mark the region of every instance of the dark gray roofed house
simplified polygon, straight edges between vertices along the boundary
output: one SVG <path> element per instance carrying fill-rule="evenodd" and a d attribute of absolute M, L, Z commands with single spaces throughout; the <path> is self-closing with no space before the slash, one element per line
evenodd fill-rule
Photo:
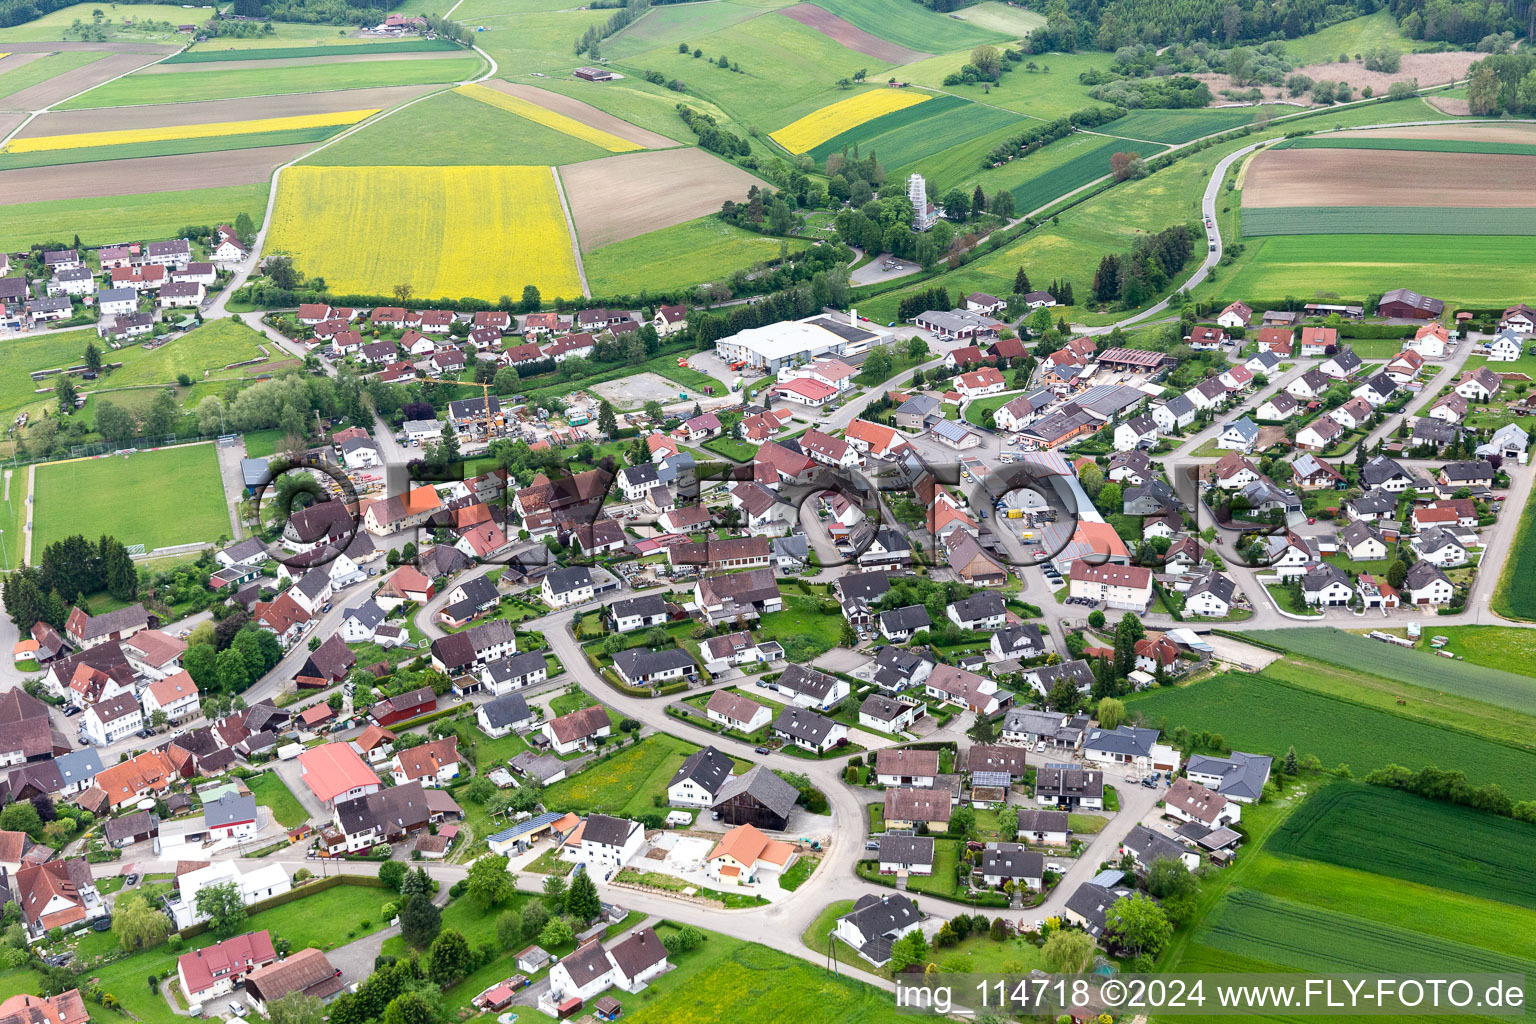
<path fill-rule="evenodd" d="M 1068 919 L 1081 925 L 1093 938 L 1098 939 L 1103 934 L 1107 911 L 1117 900 L 1133 896 L 1133 890 L 1120 885 L 1110 889 L 1089 881 L 1080 886 L 1067 900 L 1065 909 Z"/>
<path fill-rule="evenodd" d="M 994 633 L 991 644 L 994 651 L 1002 658 L 1028 659 L 1045 654 L 1047 650 L 1043 635 L 1038 625 L 1031 624 L 1023 624 L 1016 626 L 1006 627 Z"/>
<path fill-rule="evenodd" d="M 1260 799 L 1270 774 L 1273 758 L 1234 751 L 1226 758 L 1203 755 L 1191 755 L 1187 768 L 1190 779 L 1223 796 L 1241 803 L 1255 802 Z"/>
<path fill-rule="evenodd" d="M 523 722 L 531 721 L 533 717 L 524 697 L 519 694 L 513 693 L 497 698 L 482 705 L 478 713 L 486 719 L 493 728 L 512 728 Z M 534 651 L 533 656 L 543 658 Z"/>
<path fill-rule="evenodd" d="M 1141 825 L 1135 825 L 1121 843 L 1121 850 L 1133 854 L 1139 869 L 1145 871 L 1158 859 L 1167 859 L 1188 864 L 1186 859 L 1193 859 L 1198 866 L 1198 855 L 1172 838 Z"/>
<path fill-rule="evenodd" d="M 836 744 L 838 740 L 846 737 L 846 727 L 840 723 L 805 709 L 789 707 L 781 711 L 771 726 L 776 736 L 817 751 L 822 751 Z"/>
<path fill-rule="evenodd" d="M 868 894 L 859 898 L 851 912 L 838 920 L 834 933 L 847 941 L 865 958 L 878 966 L 889 962 L 891 947 L 896 939 L 919 926 L 922 917 L 915 903 L 901 894 L 881 896 Z"/>
<path fill-rule="evenodd" d="M 934 838 L 925 836 L 886 835 L 879 839 L 878 860 L 884 870 L 888 865 L 898 871 L 905 870 L 912 873 L 925 874 L 931 873 L 934 861 Z"/>
<path fill-rule="evenodd" d="M 697 677 L 698 665 L 686 650 L 674 647 L 657 651 L 653 651 L 642 648 L 631 648 L 613 655 L 614 668 L 624 681 L 633 686 L 657 684 L 679 679 Z"/>
<path fill-rule="evenodd" d="M 919 630 L 927 630 L 932 626 L 926 607 L 920 604 L 890 610 L 880 613 L 877 620 L 882 635 L 895 640 L 904 640 Z"/>
<path fill-rule="evenodd" d="M 713 798 L 732 775 L 734 763 L 730 757 L 710 746 L 696 751 L 688 756 L 668 784 L 668 791 L 682 783 L 687 783 Z"/>

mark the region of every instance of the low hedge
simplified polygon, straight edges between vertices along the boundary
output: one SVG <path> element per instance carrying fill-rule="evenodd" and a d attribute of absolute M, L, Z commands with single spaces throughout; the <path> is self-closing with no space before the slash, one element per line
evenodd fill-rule
<path fill-rule="evenodd" d="M 455 715 L 462 709 L 458 706 L 454 706 L 442 709 L 398 723 L 389 727 L 393 731 L 398 732 L 402 731 Z"/>

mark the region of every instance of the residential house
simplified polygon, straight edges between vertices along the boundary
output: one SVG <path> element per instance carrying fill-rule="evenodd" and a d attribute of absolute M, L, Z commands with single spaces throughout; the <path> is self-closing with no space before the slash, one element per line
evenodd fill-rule
<path fill-rule="evenodd" d="M 582 750 L 590 749 L 598 738 L 612 735 L 612 726 L 607 711 L 599 705 L 580 709 L 544 722 L 541 731 L 556 754 L 563 755 Z"/>

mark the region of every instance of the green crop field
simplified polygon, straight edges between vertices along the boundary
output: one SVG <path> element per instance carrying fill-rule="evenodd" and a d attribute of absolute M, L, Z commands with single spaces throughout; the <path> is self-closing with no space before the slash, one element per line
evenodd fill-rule
<path fill-rule="evenodd" d="M 1149 158 L 1161 150 L 1163 146 L 1132 143 L 1120 139 L 1105 138 L 1068 161 L 1011 189 L 1015 202 L 1015 211 L 1020 216 L 1048 205 L 1060 197 L 1109 173 L 1111 155 L 1117 152 L 1139 152 L 1141 156 Z"/>
<path fill-rule="evenodd" d="M 0 153 L 0 170 L 110 161 L 117 160 L 211 152 L 221 152 L 268 147 L 319 143 L 343 130 L 348 126 L 324 126 L 312 128 L 195 139 L 170 140 L 26 153 Z"/>
<path fill-rule="evenodd" d="M 1536 878 L 1530 871 L 1530 851 L 1536 848 L 1536 825 L 1377 786 L 1351 783 L 1331 785 L 1310 797 L 1269 839 L 1267 850 L 1396 878 L 1530 909 L 1536 909 Z"/>
<path fill-rule="evenodd" d="M 391 166 L 520 164 L 536 157 L 541 163 L 565 164 L 614 155 L 601 147 L 452 91 L 425 98 L 305 159 L 305 164 L 331 166 L 373 166 L 386 154 Z"/>
<path fill-rule="evenodd" d="M 633 75 L 651 69 L 687 84 L 684 95 L 672 94 L 672 104 L 697 96 L 718 105 L 734 120 L 766 130 L 777 129 L 814 110 L 843 98 L 834 81 L 865 69 L 875 81 L 889 65 L 842 46 L 820 33 L 778 13 L 769 13 L 713 33 L 680 40 L 703 51 L 703 60 L 676 52 L 676 45 L 660 47 L 616 63 Z M 710 64 L 722 55 L 742 69 L 739 73 Z"/>
<path fill-rule="evenodd" d="M 174 103 L 204 100 L 455 82 L 474 78 L 486 65 L 479 57 L 453 59 L 421 61 L 399 60 L 243 70 L 194 71 L 176 74 L 137 74 L 114 80 L 60 105 L 57 110 Z"/>
<path fill-rule="evenodd" d="M 660 46 L 675 50 L 680 42 L 687 42 L 761 15 L 763 9 L 725 0 L 706 0 L 702 2 L 652 7 L 638 20 L 603 42 L 602 54 L 609 59 L 624 59 Z"/>
<path fill-rule="evenodd" d="M 1263 675 L 1227 673 L 1187 686 L 1128 696 L 1127 708 L 1144 716 L 1149 723 L 1219 733 L 1229 748 L 1282 756 L 1292 744 L 1302 754 L 1315 754 L 1327 767 L 1345 762 L 1358 775 L 1394 762 L 1416 769 L 1429 765 L 1463 771 L 1474 784 L 1497 782 L 1518 799 L 1536 798 L 1536 753 L 1484 739 L 1480 735 L 1437 726 L 1314 691 Z"/>
<path fill-rule="evenodd" d="M 1516 155 L 1536 155 L 1536 144 L 1479 141 L 1474 139 L 1423 139 L 1380 137 L 1342 137 L 1323 135 L 1298 138 L 1277 144 L 1273 149 L 1350 149 L 1425 152 L 1453 152 L 1475 154 Z"/>
<path fill-rule="evenodd" d="M 709 216 L 621 241 L 583 254 L 584 266 L 593 294 L 610 295 L 637 294 L 644 289 L 663 290 L 727 279 L 733 271 L 779 256 L 781 240 L 749 232 Z M 791 243 L 791 249 L 804 248 L 808 243 L 798 240 Z"/>
<path fill-rule="evenodd" d="M 1231 298 L 1260 296 L 1309 295 L 1320 288 L 1357 298 L 1392 287 L 1404 287 L 1444 299 L 1448 303 L 1503 307 L 1510 295 L 1523 294 L 1529 285 L 1532 266 L 1536 266 L 1536 237 L 1502 236 L 1468 236 L 1343 234 L 1339 235 L 1281 236 L 1251 239 L 1238 263 L 1219 278 L 1215 294 Z"/>
<path fill-rule="evenodd" d="M 497 60 L 502 74 L 565 70 L 578 66 L 584 61 L 572 52 L 572 42 L 582 36 L 586 29 L 606 22 L 612 13 L 602 10 L 575 10 L 570 3 L 561 2 L 561 10 L 526 13 L 509 13 L 483 19 L 485 31 L 474 34 L 475 43 Z M 470 21 L 462 10 L 455 12 L 456 18 L 473 29 L 481 27 L 479 21 Z M 526 11 L 528 5 L 519 2 L 518 7 Z"/>
<path fill-rule="evenodd" d="M 1184 143 L 1204 136 L 1221 132 L 1252 123 L 1257 108 L 1247 107 L 1236 109 L 1170 110 L 1137 110 L 1096 130 L 1130 139 L 1173 144 Z"/>
<path fill-rule="evenodd" d="M 1426 973 L 1440 970 L 1522 974 L 1532 965 L 1527 961 L 1416 931 L 1366 920 L 1338 910 L 1300 904 L 1275 896 L 1239 888 L 1230 893 L 1215 913 L 1203 923 L 1198 940 L 1208 947 L 1285 968 L 1327 972 Z M 1376 843 L 1380 838 L 1362 835 L 1361 841 Z"/>
<path fill-rule="evenodd" d="M 693 144 L 697 139 L 682 121 L 676 109 L 678 94 L 640 79 L 631 78 L 599 84 L 573 78 L 539 79 L 537 87 L 578 99 L 638 126 L 676 140 Z M 730 122 L 729 116 L 718 107 L 690 96 L 686 102 L 696 109 L 709 114 L 722 122 Z M 652 8 L 654 12 L 669 8 Z"/>
<path fill-rule="evenodd" d="M 1496 950 L 1528 959 L 1536 959 L 1536 930 L 1530 927 L 1530 912 L 1519 907 L 1319 861 L 1274 855 L 1267 850 L 1255 854 L 1242 880 L 1243 886 L 1296 902 L 1327 908 L 1347 908 L 1352 915 L 1417 931 L 1429 923 L 1437 935 L 1452 941 Z"/>
<path fill-rule="evenodd" d="M 1426 225 L 1435 225 L 1441 235 L 1465 236 L 1527 235 L 1536 232 L 1536 208 L 1419 207 L 1244 207 L 1242 228 L 1246 237 L 1297 235 L 1422 235 Z M 1460 242 L 1443 242 L 1441 247 L 1454 250 Z M 1393 239 L 1390 243 L 1399 248 L 1403 243 Z"/>
<path fill-rule="evenodd" d="M 70 51 L 43 56 L 11 70 L 3 70 L 4 65 L 0 65 L 0 99 L 58 76 L 85 66 L 108 55 L 100 51 Z"/>
<path fill-rule="evenodd" d="M 996 0 L 984 0 L 984 2 L 971 5 L 950 13 L 969 23 L 998 32 L 1015 39 L 1023 38 L 1046 23 L 1046 18 L 1042 14 Z"/>
<path fill-rule="evenodd" d="M 1517 620 L 1536 620 L 1536 502 L 1528 501 L 1522 513 L 1517 533 L 1510 553 L 1500 574 L 1491 607 L 1498 615 Z"/>
<path fill-rule="evenodd" d="M 958 50 L 969 50 L 983 43 L 999 44 L 1009 40 L 1008 34 L 939 14 L 921 5 L 914 6 L 907 0 L 812 0 L 815 4 L 870 34 L 921 53 L 945 53 Z"/>
<path fill-rule="evenodd" d="M 437 39 L 399 39 L 380 42 L 367 42 L 364 49 L 357 44 L 342 43 L 289 47 L 277 46 L 253 50 L 237 51 L 216 48 L 216 43 L 187 50 L 167 58 L 162 64 L 204 63 L 237 60 L 283 59 L 386 53 L 410 53 L 451 51 L 465 49 L 452 41 Z"/>
<path fill-rule="evenodd" d="M 1370 672 L 1408 683 L 1454 693 L 1491 704 L 1530 714 L 1536 714 L 1536 688 L 1532 687 L 1528 676 L 1481 665 L 1444 659 L 1427 650 L 1407 649 L 1333 628 L 1293 628 L 1274 630 L 1258 630 L 1244 635 L 1288 651 L 1347 668 L 1369 667 Z M 1494 627 L 1470 627 L 1474 629 L 1498 629 Z M 1536 665 L 1530 665 L 1532 673 L 1536 675 Z M 1521 634 L 1525 630 L 1507 630 Z"/>
<path fill-rule="evenodd" d="M 819 163 L 830 155 L 857 146 L 861 155 L 876 154 L 883 166 L 891 168 L 906 166 L 977 138 L 1020 123 L 1020 117 L 1013 112 L 970 102 L 955 96 L 941 96 L 886 115 L 842 133 L 810 152 Z M 973 168 L 980 163 L 973 156 Z"/>
<path fill-rule="evenodd" d="M 262 222 L 270 190 L 266 182 L 246 185 L 133 195 L 54 200 L 6 206 L 0 222 L 0 249 L 12 252 L 23 251 L 41 239 L 66 238 L 78 234 L 85 245 L 100 245 L 126 237 L 158 239 L 173 237 L 186 224 L 231 223 L 240 212 L 248 213 L 256 224 Z"/>
<path fill-rule="evenodd" d="M 77 533 L 93 539 L 107 533 L 127 544 L 143 544 L 147 550 L 184 543 L 215 540 L 230 533 L 230 522 L 214 444 L 206 443 L 123 456 L 111 456 L 40 465 L 37 469 L 33 517 L 33 551 L 39 553 L 49 543 Z"/>

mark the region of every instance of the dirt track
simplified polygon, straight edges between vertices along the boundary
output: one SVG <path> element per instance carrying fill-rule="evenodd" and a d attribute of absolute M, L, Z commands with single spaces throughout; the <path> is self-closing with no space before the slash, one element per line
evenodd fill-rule
<path fill-rule="evenodd" d="M 1530 187 L 1536 158 L 1521 156 L 1336 149 L 1290 149 L 1267 152 L 1256 159 L 1248 171 L 1243 193 L 1244 207 L 1347 206 L 1457 207 L 1536 207 L 1536 191 Z"/>
<path fill-rule="evenodd" d="M 662 135 L 646 130 L 577 99 L 527 85 L 492 79 L 482 84 L 507 94 L 533 103 L 638 145 L 653 149 L 677 147 L 679 143 Z"/>
<path fill-rule="evenodd" d="M 0 172 L 0 193 L 10 203 L 120 195 L 134 195 L 150 191 L 174 191 L 244 184 L 267 181 L 274 169 L 314 147 L 303 145 L 41 167 Z"/>
<path fill-rule="evenodd" d="M 870 34 L 822 8 L 809 3 L 800 3 L 783 9 L 778 12 L 812 28 L 842 45 L 871 57 L 892 64 L 901 65 L 928 58 L 930 54 L 911 50 Z"/>
<path fill-rule="evenodd" d="M 562 167 L 559 172 L 567 194 L 583 252 L 715 212 L 726 199 L 744 200 L 749 186 L 765 184 L 752 175 L 701 150 L 689 148 L 628 154 Z"/>
<path fill-rule="evenodd" d="M 1412 126 L 1372 130 L 1352 130 L 1329 133 L 1327 138 L 1391 138 L 1445 140 L 1529 144 L 1536 143 L 1536 125 L 1527 124 L 1473 123 L 1448 122 L 1443 124 Z"/>
<path fill-rule="evenodd" d="M 421 85 L 193 102 L 61 111 L 41 115 L 28 125 L 22 135 L 29 137 L 111 130 L 222 122 L 361 109 L 385 109 L 439 86 Z"/>
<path fill-rule="evenodd" d="M 374 62 L 387 60 L 396 61 L 428 60 L 464 57 L 467 51 L 458 50 L 429 51 L 416 53 L 404 52 L 369 53 L 359 46 L 360 53 L 338 56 L 305 57 L 176 63 L 163 63 L 146 70 L 145 74 L 169 74 L 193 72 L 254 70 L 308 66 L 325 64 Z"/>
<path fill-rule="evenodd" d="M 36 110 L 44 108 L 138 68 L 151 61 L 154 55 L 138 53 L 118 53 L 94 61 L 82 67 L 54 77 L 7 97 L 1 102 L 7 109 Z"/>

